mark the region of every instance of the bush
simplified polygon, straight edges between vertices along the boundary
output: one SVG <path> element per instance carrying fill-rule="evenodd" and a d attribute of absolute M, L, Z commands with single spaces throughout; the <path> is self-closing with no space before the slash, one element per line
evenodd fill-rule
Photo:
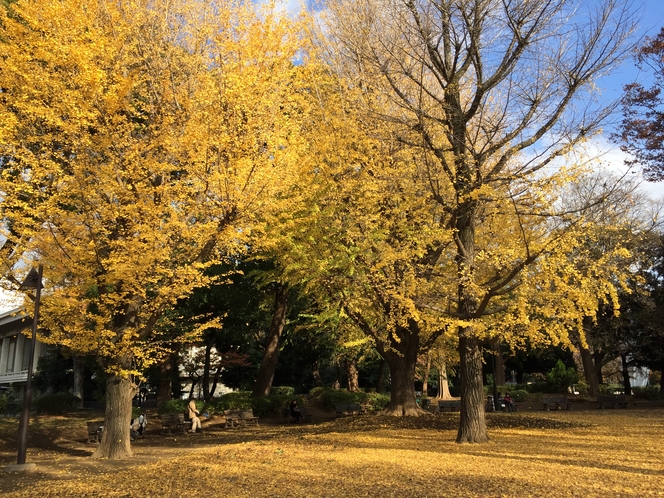
<path fill-rule="evenodd" d="M 158 407 L 158 413 L 161 415 L 169 415 L 180 414 L 184 413 L 187 405 L 186 401 L 179 399 L 173 399 L 166 401 L 162 402 Z"/>
<path fill-rule="evenodd" d="M 515 402 L 524 402 L 528 400 L 528 392 L 525 390 L 515 389 L 513 390 L 506 390 L 505 392 L 509 393 Z"/>
<path fill-rule="evenodd" d="M 655 386 L 647 386 L 643 387 L 632 387 L 633 393 L 636 398 L 650 400 L 658 400 L 664 398 L 661 391 L 659 387 Z"/>
<path fill-rule="evenodd" d="M 310 391 L 309 399 L 329 411 L 334 410 L 335 404 L 350 404 L 355 403 L 363 405 L 374 411 L 385 409 L 390 399 L 389 395 L 372 392 L 368 393 L 363 391 L 355 392 L 350 392 L 344 389 L 322 388 L 315 388 Z"/>
<path fill-rule="evenodd" d="M 295 388 L 290 386 L 274 386 L 276 387 L 272 387 L 270 391 L 270 395 L 280 396 L 291 396 L 295 394 Z"/>
<path fill-rule="evenodd" d="M 0 395 L 0 412 L 4 413 L 7 407 L 9 401 L 6 395 Z"/>
<path fill-rule="evenodd" d="M 571 367 L 567 368 L 561 360 L 558 360 L 556 366 L 550 370 L 546 377 L 547 382 L 553 389 L 567 391 L 567 388 L 579 380 L 579 375 L 575 368 Z"/>
<path fill-rule="evenodd" d="M 621 384 L 601 384 L 597 387 L 599 387 L 599 393 L 603 395 L 611 395 L 615 393 L 616 392 L 623 392 L 624 388 Z"/>
<path fill-rule="evenodd" d="M 32 405 L 36 413 L 44 415 L 61 415 L 77 409 L 80 405 L 80 399 L 69 393 L 58 393 L 41 396 L 35 399 Z"/>

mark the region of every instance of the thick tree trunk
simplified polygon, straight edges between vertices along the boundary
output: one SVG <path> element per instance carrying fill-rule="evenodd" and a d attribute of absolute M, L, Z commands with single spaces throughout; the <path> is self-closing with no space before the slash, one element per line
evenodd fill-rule
<path fill-rule="evenodd" d="M 384 358 L 381 358 L 379 366 L 377 379 L 376 384 L 376 393 L 385 393 L 385 374 L 387 367 L 387 363 Z"/>
<path fill-rule="evenodd" d="M 489 440 L 486 425 L 484 406 L 484 392 L 482 382 L 482 353 L 479 340 L 471 335 L 473 331 L 466 328 L 460 330 L 459 346 L 460 360 L 461 394 L 461 403 L 460 424 L 456 442 L 461 443 L 483 443 Z"/>
<path fill-rule="evenodd" d="M 596 397 L 599 393 L 599 387 L 594 364 L 591 352 L 587 347 L 580 346 L 580 354 L 581 356 L 585 379 L 589 387 L 589 396 Z"/>
<path fill-rule="evenodd" d="M 390 368 L 391 382 L 391 396 L 390 401 L 386 409 L 385 414 L 393 416 L 418 416 L 425 412 L 417 405 L 415 389 L 415 370 L 419 346 L 419 334 L 403 328 L 398 328 L 396 332 L 400 342 L 392 344 L 399 350 L 378 348 Z M 415 326 L 411 328 L 416 330 Z"/>
<path fill-rule="evenodd" d="M 494 357 L 494 373 L 493 371 L 494 381 L 496 386 L 504 386 L 506 382 L 505 373 L 504 359 L 503 359 L 500 347 L 500 340 L 498 337 L 490 339 L 490 344 Z"/>
<path fill-rule="evenodd" d="M 83 386 L 84 376 L 84 370 L 82 358 L 75 355 L 73 357 L 73 395 L 80 400 L 79 407 L 82 408 L 84 400 Z"/>
<path fill-rule="evenodd" d="M 439 388 L 438 399 L 450 399 L 452 398 L 451 394 L 449 390 L 449 386 L 447 376 L 446 363 L 442 355 L 439 361 Z"/>
<path fill-rule="evenodd" d="M 622 369 L 623 381 L 624 394 L 627 396 L 632 395 L 630 378 L 628 367 L 627 358 L 627 354 L 621 354 Z"/>
<path fill-rule="evenodd" d="M 598 386 L 604 383 L 602 371 L 603 361 L 606 354 L 596 349 L 595 349 L 592 356 L 593 358 L 596 380 L 597 378 Z"/>
<path fill-rule="evenodd" d="M 357 368 L 357 362 L 355 358 L 347 358 L 345 363 L 346 367 L 347 380 L 348 392 L 359 392 L 359 372 Z"/>
<path fill-rule="evenodd" d="M 107 381 L 104 427 L 101 443 L 93 454 L 92 458 L 126 459 L 132 457 L 132 452 L 130 444 L 130 425 L 132 410 L 132 400 L 137 392 L 136 386 L 128 379 L 109 374 Z"/>
<path fill-rule="evenodd" d="M 251 397 L 263 397 L 269 395 L 278 361 L 278 351 L 279 343 L 286 319 L 288 299 L 287 292 L 285 285 L 277 284 L 276 289 L 273 317 L 265 350 L 265 353 L 258 372 L 256 382 Z"/>
<path fill-rule="evenodd" d="M 159 375 L 157 389 L 157 404 L 160 404 L 171 399 L 172 395 L 172 388 L 173 366 L 175 353 L 169 353 L 159 365 Z"/>

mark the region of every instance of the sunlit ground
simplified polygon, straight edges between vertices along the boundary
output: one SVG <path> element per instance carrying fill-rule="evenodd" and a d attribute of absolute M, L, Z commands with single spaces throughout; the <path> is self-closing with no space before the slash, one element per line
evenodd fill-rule
<path fill-rule="evenodd" d="M 47 453 L 29 455 L 39 468 L 38 474 L 19 477 L 6 474 L 1 478 L 5 496 L 30 497 L 50 496 L 151 497 L 157 496 L 220 497 L 278 496 L 283 497 L 339 497 L 552 496 L 606 497 L 627 496 L 664 496 L 664 409 L 643 410 L 629 410 L 489 414 L 491 443 L 479 445 L 455 445 L 457 414 L 400 420 L 372 417 L 341 420 L 306 426 L 264 426 L 236 431 L 230 430 L 183 438 L 155 435 L 163 445 L 134 444 L 135 458 L 129 462 L 92 461 L 86 456 L 46 457 Z"/>

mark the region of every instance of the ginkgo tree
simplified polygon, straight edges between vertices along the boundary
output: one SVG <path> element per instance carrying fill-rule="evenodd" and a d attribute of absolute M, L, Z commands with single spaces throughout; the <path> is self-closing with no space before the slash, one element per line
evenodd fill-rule
<path fill-rule="evenodd" d="M 428 231 L 405 213 L 399 240 L 417 241 L 421 244 L 406 267 L 394 260 L 375 269 L 395 271 L 392 287 L 417 289 L 397 309 L 409 311 L 398 319 L 406 332 L 396 342 L 416 341 L 426 316 L 437 316 L 455 329 L 459 346 L 462 405 L 458 442 L 486 442 L 481 369 L 483 339 L 502 334 L 510 341 L 545 330 L 550 341 L 568 341 L 569 327 L 579 327 L 583 316 L 595 314 L 598 302 L 617 296 L 607 274 L 595 265 L 597 284 L 574 270 L 571 261 L 587 227 L 582 209 L 566 212 L 559 203 L 563 185 L 579 178 L 583 171 L 570 154 L 597 129 L 612 107 L 596 103 L 594 81 L 613 67 L 630 49 L 629 39 L 634 19 L 627 4 L 616 0 L 582 5 L 564 0 L 443 0 L 331 1 L 320 47 L 331 47 L 324 56 L 350 88 L 362 90 L 354 106 L 364 110 L 363 120 L 383 121 L 391 132 L 377 134 L 390 158 L 400 161 L 401 175 L 380 167 L 395 180 L 394 190 L 383 190 L 385 203 L 424 202 Z M 356 170 L 368 180 L 376 173 L 363 165 Z M 377 252 L 358 247 L 358 254 L 374 256 Z M 446 233 L 428 239 L 434 229 Z M 404 151 L 399 157 L 391 151 L 396 147 Z"/>
<path fill-rule="evenodd" d="M 292 64 L 302 46 L 295 22 L 279 14 L 272 4 L 261 9 L 250 3 L 229 1 L 193 2 L 175 0 L 103 2 L 92 0 L 21 0 L 0 11 L 0 158 L 1 215 L 5 225 L 4 273 L 19 275 L 34 258 L 43 263 L 46 283 L 41 324 L 51 333 L 46 340 L 64 345 L 79 353 L 94 353 L 108 373 L 104 435 L 95 457 L 122 458 L 130 455 L 129 434 L 131 404 L 141 372 L 157 358 L 165 345 L 160 331 L 168 330 L 165 312 L 194 289 L 211 282 L 205 268 L 244 249 L 244 241 L 259 213 L 282 209 L 275 194 L 296 179 L 301 151 L 298 128 L 302 109 L 298 90 L 307 77 L 306 65 Z"/>

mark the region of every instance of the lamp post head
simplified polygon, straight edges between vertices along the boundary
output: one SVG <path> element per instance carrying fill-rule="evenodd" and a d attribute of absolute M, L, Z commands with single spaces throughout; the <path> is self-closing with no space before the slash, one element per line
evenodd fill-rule
<path fill-rule="evenodd" d="M 43 284 L 42 284 L 39 272 L 33 267 L 28 274 L 25 279 L 20 286 L 19 290 L 35 289 L 39 288 L 43 288 Z"/>

